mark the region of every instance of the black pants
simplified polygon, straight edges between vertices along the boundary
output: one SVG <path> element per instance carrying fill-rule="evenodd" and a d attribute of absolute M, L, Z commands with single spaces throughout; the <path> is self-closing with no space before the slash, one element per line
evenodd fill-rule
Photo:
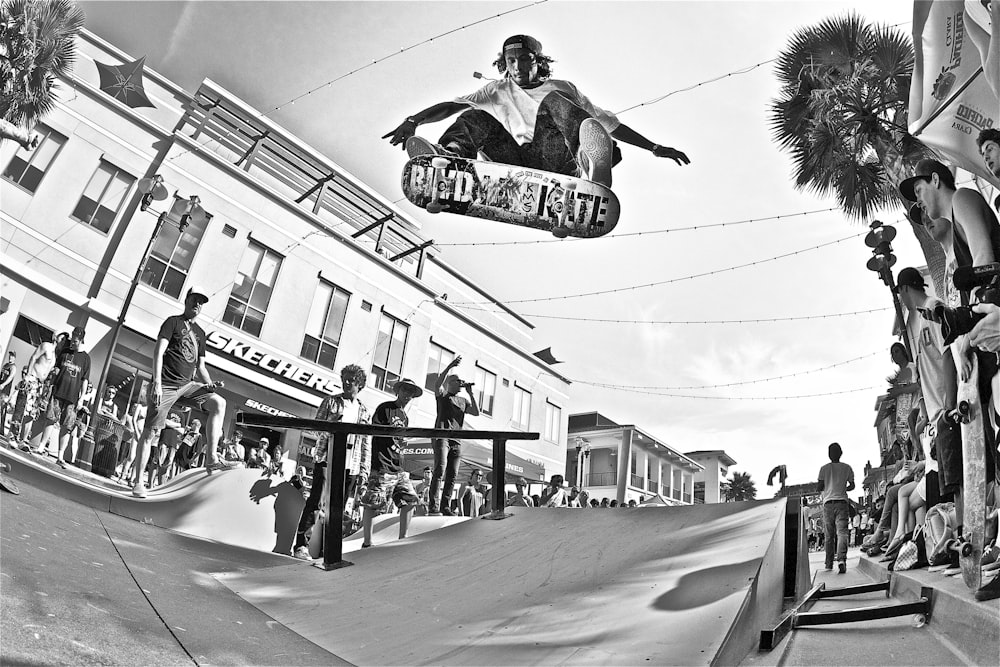
<path fill-rule="evenodd" d="M 325 484 L 326 466 L 325 462 L 314 463 L 312 484 L 309 495 L 302 512 L 296 536 L 294 547 L 306 546 L 306 535 L 312 527 L 315 521 L 315 513 L 319 507 Z"/>
<path fill-rule="evenodd" d="M 537 113 L 533 138 L 530 143 L 519 145 L 502 124 L 490 113 L 479 109 L 463 112 L 450 127 L 445 130 L 438 143 L 443 146 L 458 145 L 458 153 L 463 157 L 475 159 L 480 151 L 491 161 L 513 165 L 529 167 L 569 175 L 577 175 L 576 155 L 579 148 L 579 128 L 584 119 L 591 117 L 588 113 L 560 92 L 550 92 L 541 102 Z M 611 164 L 617 164 L 621 159 L 621 152 L 615 144 Z"/>

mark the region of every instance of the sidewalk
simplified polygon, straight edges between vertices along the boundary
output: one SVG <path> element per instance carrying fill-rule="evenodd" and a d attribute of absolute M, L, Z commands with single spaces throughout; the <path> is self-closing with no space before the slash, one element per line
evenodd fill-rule
<path fill-rule="evenodd" d="M 972 664 L 959 649 L 935 630 L 933 621 L 919 628 L 914 626 L 912 615 L 898 618 L 823 626 L 813 626 L 793 630 L 772 652 L 751 654 L 742 664 L 759 667 L 786 665 L 850 665 L 880 667 L 887 665 L 935 666 Z M 854 547 L 848 551 L 848 571 L 844 574 L 824 571 L 824 552 L 810 552 L 810 565 L 814 583 L 826 583 L 827 588 L 838 588 L 874 582 L 859 569 L 860 549 Z M 884 591 L 840 598 L 821 599 L 811 606 L 810 611 L 824 611 L 892 604 L 898 601 L 886 597 Z"/>
<path fill-rule="evenodd" d="M 2 560 L 0 564 L 0 664 L 114 664 L 118 665 L 187 664 L 295 665 L 344 664 L 341 659 L 298 635 L 237 596 L 210 575 L 221 572 L 244 572 L 299 563 L 291 558 L 216 543 L 179 534 L 89 508 L 22 482 L 20 497 L 3 493 L 0 508 Z"/>

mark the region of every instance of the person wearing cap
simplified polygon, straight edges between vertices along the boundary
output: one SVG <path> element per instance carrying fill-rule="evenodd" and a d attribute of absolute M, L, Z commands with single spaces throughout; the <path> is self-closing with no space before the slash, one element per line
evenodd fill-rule
<path fill-rule="evenodd" d="M 183 314 L 167 317 L 160 327 L 153 353 L 151 379 L 147 397 L 147 415 L 139 441 L 134 472 L 133 496 L 146 498 L 147 490 L 142 478 L 152 446 L 156 442 L 174 405 L 186 396 L 204 392 L 205 386 L 213 384 L 205 360 L 206 333 L 195 321 L 209 299 L 208 292 L 198 287 L 190 287 L 185 296 Z M 203 400 L 202 409 L 208 415 L 206 427 L 207 443 L 218 442 L 222 434 L 222 422 L 226 405 L 224 398 L 212 392 Z M 215 447 L 206 447 L 205 469 L 209 472 L 232 469 L 237 466 L 231 462 L 219 460 Z"/>
<path fill-rule="evenodd" d="M 368 487 L 362 498 L 364 538 L 362 548 L 372 547 L 372 522 L 375 517 L 387 511 L 390 503 L 394 503 L 400 510 L 399 539 L 406 538 L 410 520 L 419 501 L 419 497 L 414 488 L 409 474 L 404 468 L 404 458 L 402 450 L 406 438 L 378 436 L 372 438 L 372 464 Z M 408 427 L 406 408 L 412 400 L 422 395 L 423 389 L 407 377 L 395 382 L 392 388 L 396 396 L 394 400 L 381 403 L 372 414 L 372 424 L 400 428 Z"/>
<path fill-rule="evenodd" d="M 480 412 L 472 388 L 472 383 L 464 382 L 450 371 L 462 362 L 462 355 L 457 355 L 439 374 L 435 387 L 436 409 L 435 428 L 446 429 L 463 429 L 465 415 L 479 416 Z M 447 440 L 433 439 L 434 461 L 431 485 L 429 493 L 430 504 L 428 510 L 429 515 L 443 514 L 450 517 L 458 515 L 451 509 L 451 500 L 455 482 L 461 461 L 461 441 L 456 439 Z M 463 387 L 466 391 L 468 398 L 457 395 Z"/>
<path fill-rule="evenodd" d="M 407 118 L 396 128 L 383 136 L 393 145 L 402 144 L 411 156 L 426 153 L 450 154 L 473 159 L 481 152 L 491 161 L 583 177 L 610 187 L 612 167 L 622 158 L 613 139 L 650 151 L 657 157 L 673 159 L 679 166 L 690 162 L 684 152 L 654 143 L 620 121 L 615 115 L 596 106 L 569 81 L 550 78 L 552 58 L 544 54 L 541 43 L 529 35 L 514 35 L 506 40 L 494 64 L 503 78 L 489 83 L 473 93 L 433 105 Z M 461 114 L 434 145 L 414 135 L 418 126 L 447 119 L 456 114 Z"/>
<path fill-rule="evenodd" d="M 74 462 L 76 454 L 76 442 L 70 437 L 76 422 L 81 397 L 85 394 L 88 388 L 91 363 L 90 355 L 79 348 L 85 340 L 85 328 L 78 326 L 73 329 L 67 344 L 61 348 L 56 346 L 57 356 L 54 376 L 51 386 L 51 394 L 45 411 L 42 432 L 31 440 L 37 454 L 45 454 L 52 439 L 58 431 L 58 449 L 56 454 L 57 462 L 62 462 L 63 455 L 68 446 L 71 450 L 69 462 Z"/>

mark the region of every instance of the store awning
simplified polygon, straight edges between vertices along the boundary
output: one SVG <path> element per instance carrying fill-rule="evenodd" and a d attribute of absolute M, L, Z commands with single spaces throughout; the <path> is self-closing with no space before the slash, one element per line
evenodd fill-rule
<path fill-rule="evenodd" d="M 493 466 L 492 443 L 488 444 L 472 440 L 462 440 L 462 465 L 459 472 L 459 479 L 463 480 L 473 468 L 492 471 Z M 513 483 L 519 476 L 530 482 L 544 481 L 545 469 L 540 465 L 529 461 L 508 451 L 505 457 L 505 483 Z M 422 468 L 433 465 L 433 450 L 430 440 L 413 439 L 402 448 L 406 469 L 418 477 Z M 492 474 L 487 474 L 487 481 L 492 484 Z"/>

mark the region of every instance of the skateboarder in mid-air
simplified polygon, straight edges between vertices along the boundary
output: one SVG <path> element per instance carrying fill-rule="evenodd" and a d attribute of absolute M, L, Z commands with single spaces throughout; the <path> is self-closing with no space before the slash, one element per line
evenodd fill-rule
<path fill-rule="evenodd" d="M 679 165 L 689 164 L 689 158 L 681 151 L 654 143 L 619 121 L 614 114 L 596 107 L 571 82 L 550 78 L 552 58 L 543 54 L 541 42 L 527 35 L 514 35 L 504 42 L 502 51 L 494 64 L 503 76 L 469 95 L 433 105 L 407 118 L 395 129 L 383 136 L 393 145 L 403 144 L 410 156 L 431 153 L 475 159 L 481 151 L 490 161 L 576 176 L 611 187 L 611 167 L 620 161 L 621 154 L 613 139 L 650 151 L 657 157 L 673 159 Z M 418 125 L 442 120 L 462 112 L 435 145 L 415 135 Z"/>

